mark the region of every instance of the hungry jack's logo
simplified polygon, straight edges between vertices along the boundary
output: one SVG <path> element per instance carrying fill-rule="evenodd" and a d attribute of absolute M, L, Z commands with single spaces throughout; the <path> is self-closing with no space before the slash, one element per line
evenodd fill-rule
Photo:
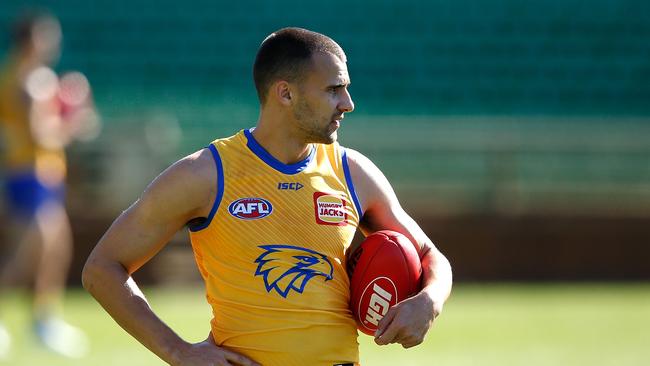
<path fill-rule="evenodd" d="M 316 222 L 321 225 L 327 225 L 342 226 L 347 224 L 348 212 L 347 202 L 343 199 L 335 195 L 322 192 L 315 192 L 313 196 L 314 200 L 315 216 Z"/>

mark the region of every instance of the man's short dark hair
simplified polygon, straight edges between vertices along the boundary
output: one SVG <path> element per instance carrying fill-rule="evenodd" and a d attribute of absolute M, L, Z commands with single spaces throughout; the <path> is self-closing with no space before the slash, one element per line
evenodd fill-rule
<path fill-rule="evenodd" d="M 345 62 L 347 58 L 340 46 L 330 38 L 322 34 L 304 29 L 291 27 L 278 30 L 267 37 L 262 43 L 257 54 L 253 70 L 254 80 L 260 102 L 264 104 L 266 100 L 269 87 L 278 80 L 285 80 L 291 82 L 299 81 L 303 77 L 311 62 L 312 55 L 317 52 L 327 52 L 335 55 Z"/>

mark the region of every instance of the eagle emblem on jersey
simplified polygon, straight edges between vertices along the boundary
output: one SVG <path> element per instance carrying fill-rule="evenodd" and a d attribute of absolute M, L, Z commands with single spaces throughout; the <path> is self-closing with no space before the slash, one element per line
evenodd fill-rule
<path fill-rule="evenodd" d="M 263 245 L 258 247 L 264 251 L 255 261 L 258 265 L 254 276 L 262 276 L 267 292 L 275 291 L 285 299 L 292 290 L 302 294 L 308 282 L 313 278 L 317 276 L 321 276 L 325 277 L 325 281 L 333 279 L 333 268 L 331 262 L 326 256 L 313 250 L 296 246 L 284 245 Z"/>

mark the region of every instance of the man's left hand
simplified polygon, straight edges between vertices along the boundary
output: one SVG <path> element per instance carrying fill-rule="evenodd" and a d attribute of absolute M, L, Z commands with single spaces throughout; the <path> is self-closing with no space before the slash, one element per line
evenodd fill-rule
<path fill-rule="evenodd" d="M 386 314 L 378 324 L 378 328 L 375 334 L 375 342 L 379 345 L 384 345 L 392 343 L 399 343 L 405 348 L 413 347 L 422 343 L 428 331 L 441 310 L 441 305 L 435 304 L 434 301 L 426 291 L 422 291 L 416 295 L 402 301 L 390 308 Z"/>

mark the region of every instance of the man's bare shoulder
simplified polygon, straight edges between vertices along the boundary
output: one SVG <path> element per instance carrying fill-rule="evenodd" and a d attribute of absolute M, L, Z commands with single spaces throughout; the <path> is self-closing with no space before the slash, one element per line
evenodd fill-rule
<path fill-rule="evenodd" d="M 350 167 L 356 170 L 363 170 L 368 169 L 370 165 L 374 166 L 370 159 L 358 151 L 351 148 L 346 147 L 345 149 L 347 158 L 348 159 L 348 163 Z"/>
<path fill-rule="evenodd" d="M 216 173 L 215 162 L 211 152 L 206 147 L 182 158 L 172 165 L 170 168 L 176 170 L 176 173 L 184 176 L 189 179 L 194 179 L 198 181 L 212 180 L 216 179 Z"/>
<path fill-rule="evenodd" d="M 354 184 L 357 195 L 362 206 L 363 211 L 367 213 L 378 206 L 386 207 L 397 204 L 397 199 L 391 185 L 382 172 L 370 159 L 358 151 L 346 147 L 346 154 L 352 180 Z"/>
<path fill-rule="evenodd" d="M 202 149 L 178 160 L 159 175 L 147 188 L 144 193 L 144 197 L 152 197 L 157 200 L 161 199 L 175 206 L 177 210 L 191 212 L 193 216 L 199 217 L 207 214 L 216 195 L 217 175 L 214 159 L 209 149 Z"/>
<path fill-rule="evenodd" d="M 370 189 L 375 186 L 387 183 L 383 174 L 377 166 L 367 157 L 354 149 L 346 148 L 346 154 L 350 171 L 355 187 L 358 186 L 361 190 Z"/>

